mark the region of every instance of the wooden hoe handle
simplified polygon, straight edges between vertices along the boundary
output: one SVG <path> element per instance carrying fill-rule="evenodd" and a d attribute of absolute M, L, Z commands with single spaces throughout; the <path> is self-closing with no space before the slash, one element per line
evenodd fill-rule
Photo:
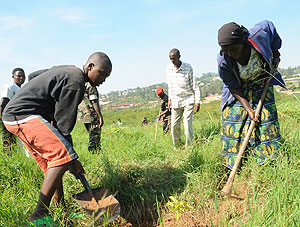
<path fill-rule="evenodd" d="M 158 127 L 159 121 L 159 117 L 157 120 L 156 127 L 155 140 L 157 139 Z"/>
<path fill-rule="evenodd" d="M 241 147 L 238 153 L 237 158 L 234 165 L 232 169 L 229 177 L 226 183 L 226 184 L 222 190 L 222 191 L 225 195 L 230 197 L 231 195 L 234 178 L 241 160 L 246 148 L 249 141 L 251 135 L 255 126 L 255 121 L 251 120 L 251 123 L 243 142 Z M 255 116 L 258 116 L 262 108 L 262 105 L 263 103 L 269 87 L 272 77 L 267 81 L 262 94 L 258 103 L 257 110 L 256 108 Z"/>

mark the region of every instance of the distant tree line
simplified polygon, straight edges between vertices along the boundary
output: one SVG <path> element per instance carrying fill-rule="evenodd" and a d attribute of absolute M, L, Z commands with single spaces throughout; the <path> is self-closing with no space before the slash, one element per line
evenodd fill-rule
<path fill-rule="evenodd" d="M 201 77 L 197 77 L 196 79 L 197 83 L 200 88 L 201 96 L 201 98 L 204 98 L 211 95 L 221 94 L 222 86 L 223 88 L 223 83 L 217 73 L 207 72 L 209 73 L 203 73 L 203 76 Z"/>
<path fill-rule="evenodd" d="M 156 84 L 146 87 L 141 88 L 139 87 L 133 89 L 129 89 L 121 91 L 114 91 L 109 93 L 105 95 L 101 95 L 101 98 L 105 100 L 106 99 L 113 103 L 117 104 L 124 103 L 144 103 L 150 101 L 154 101 L 158 99 L 156 95 L 156 91 L 157 87 L 162 87 L 166 92 L 167 90 L 167 85 L 166 83 L 162 83 L 160 84 Z"/>
<path fill-rule="evenodd" d="M 287 69 L 279 68 L 278 70 L 285 78 L 289 78 L 294 77 L 297 75 L 300 75 L 300 66 L 296 66 L 298 67 L 288 67 Z"/>
<path fill-rule="evenodd" d="M 101 99 L 104 101 L 110 101 L 110 103 L 118 104 L 125 103 L 146 103 L 150 101 L 154 101 L 158 100 L 156 95 L 156 91 L 157 87 L 162 87 L 167 94 L 168 92 L 166 83 L 159 83 L 161 84 L 156 84 L 149 86 L 140 88 L 140 87 L 125 90 L 121 91 L 113 91 L 105 95 L 101 95 Z M 201 93 L 201 99 L 211 95 L 220 94 L 223 86 L 223 83 L 218 74 L 213 72 L 203 73 L 202 77 L 196 77 L 196 82 L 200 89 Z M 300 66 L 295 67 L 289 67 L 286 69 L 280 68 L 278 69 L 285 78 L 293 77 L 298 74 L 300 76 Z"/>

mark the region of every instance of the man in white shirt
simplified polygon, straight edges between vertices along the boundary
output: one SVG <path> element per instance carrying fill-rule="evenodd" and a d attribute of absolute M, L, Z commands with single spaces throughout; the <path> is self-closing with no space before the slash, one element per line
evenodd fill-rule
<path fill-rule="evenodd" d="M 181 144 L 181 119 L 183 115 L 184 128 L 186 137 L 186 141 L 185 148 L 192 144 L 193 138 L 193 131 L 192 127 L 193 117 L 193 110 L 195 105 L 195 113 L 199 112 L 200 106 L 200 90 L 196 83 L 195 78 L 193 74 L 193 70 L 190 64 L 186 63 L 180 61 L 180 54 L 179 50 L 174 48 L 170 51 L 169 56 L 172 63 L 167 66 L 167 79 L 169 99 L 168 107 L 171 108 L 171 132 L 173 143 L 175 147 Z"/>
<path fill-rule="evenodd" d="M 21 89 L 21 85 L 24 83 L 25 79 L 25 74 L 23 69 L 21 68 L 15 68 L 12 72 L 12 74 L 13 82 L 8 83 L 2 86 L 1 88 L 0 99 L 1 97 L 0 104 L 0 128 L 2 136 L 3 148 L 4 150 L 8 149 L 12 146 L 10 145 L 16 144 L 16 137 L 7 130 L 4 126 L 2 122 L 2 113 L 4 109 L 7 104 L 16 93 Z"/>

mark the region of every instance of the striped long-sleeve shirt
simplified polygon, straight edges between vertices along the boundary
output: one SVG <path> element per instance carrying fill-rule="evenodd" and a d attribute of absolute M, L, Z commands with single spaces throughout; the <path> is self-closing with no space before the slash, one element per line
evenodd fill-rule
<path fill-rule="evenodd" d="M 200 90 L 196 83 L 195 78 L 193 74 L 193 70 L 190 64 L 182 62 L 180 68 L 176 69 L 174 65 L 172 64 L 168 65 L 167 68 L 167 75 L 168 93 L 169 97 L 172 101 L 172 108 L 180 108 L 193 103 L 200 103 Z"/>

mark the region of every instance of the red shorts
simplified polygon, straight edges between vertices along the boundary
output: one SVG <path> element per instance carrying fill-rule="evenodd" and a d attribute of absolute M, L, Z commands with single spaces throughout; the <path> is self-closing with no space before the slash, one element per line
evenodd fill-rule
<path fill-rule="evenodd" d="M 32 116 L 18 122 L 10 122 L 4 121 L 5 127 L 12 133 L 19 137 L 39 166 L 45 175 L 48 168 L 59 166 L 67 163 L 78 158 L 78 157 L 70 142 L 53 126 L 47 121 L 40 116 Z"/>

